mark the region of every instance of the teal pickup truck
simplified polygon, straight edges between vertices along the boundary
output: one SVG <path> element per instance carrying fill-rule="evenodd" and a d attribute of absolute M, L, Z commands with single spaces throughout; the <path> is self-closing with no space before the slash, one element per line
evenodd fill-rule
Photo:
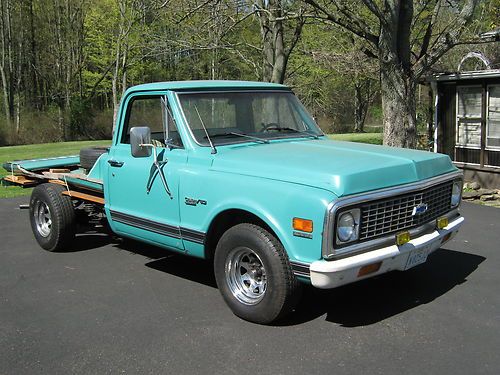
<path fill-rule="evenodd" d="M 104 223 L 115 234 L 213 262 L 216 281 L 223 298 L 234 313 L 243 319 L 264 324 L 275 321 L 293 309 L 303 283 L 319 288 L 333 288 L 394 270 L 404 271 L 425 262 L 428 256 L 456 233 L 464 221 L 459 212 L 463 177 L 444 154 L 328 140 L 289 87 L 277 84 L 234 81 L 187 81 L 145 84 L 130 88 L 123 96 L 111 147 L 85 149 L 75 156 L 9 162 L 4 167 L 11 173 L 6 180 L 25 186 L 35 186 L 30 201 L 30 218 L 34 236 L 42 248 L 53 252 L 72 248 L 79 221 Z"/>

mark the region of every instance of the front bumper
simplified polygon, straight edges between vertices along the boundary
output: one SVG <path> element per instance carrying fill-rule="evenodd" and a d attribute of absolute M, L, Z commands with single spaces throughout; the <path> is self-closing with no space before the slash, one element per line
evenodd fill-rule
<path fill-rule="evenodd" d="M 458 217 L 441 230 L 435 230 L 431 233 L 425 234 L 418 237 L 401 246 L 393 245 L 373 250 L 368 252 L 337 260 L 330 261 L 322 260 L 316 261 L 310 264 L 310 278 L 312 285 L 318 288 L 325 289 L 333 288 L 378 275 L 395 270 L 405 270 L 409 268 L 409 258 L 413 255 L 422 256 L 424 261 L 427 255 L 438 249 L 444 243 L 451 239 L 458 231 L 464 221 L 464 217 Z M 376 271 L 363 276 L 358 275 L 362 267 L 371 265 L 381 262 L 380 268 Z"/>

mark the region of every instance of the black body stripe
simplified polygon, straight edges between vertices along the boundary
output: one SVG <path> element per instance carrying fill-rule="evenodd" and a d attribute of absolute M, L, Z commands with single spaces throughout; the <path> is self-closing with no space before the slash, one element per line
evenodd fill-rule
<path fill-rule="evenodd" d="M 203 244 L 205 239 L 205 233 L 181 227 L 180 228 L 181 237 L 189 240 L 190 241 Z"/>
<path fill-rule="evenodd" d="M 205 233 L 186 228 L 174 226 L 130 215 L 115 211 L 110 211 L 112 220 L 141 229 L 149 231 L 174 238 L 182 239 L 197 243 L 204 244 L 206 235 Z"/>

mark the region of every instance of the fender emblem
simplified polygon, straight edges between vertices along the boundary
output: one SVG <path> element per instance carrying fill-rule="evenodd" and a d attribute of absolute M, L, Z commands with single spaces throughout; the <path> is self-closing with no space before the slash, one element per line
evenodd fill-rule
<path fill-rule="evenodd" d="M 207 201 L 206 200 L 196 199 L 185 197 L 185 204 L 191 206 L 196 206 L 199 204 L 203 205 L 207 205 Z"/>
<path fill-rule="evenodd" d="M 413 208 L 412 212 L 412 216 L 419 215 L 423 214 L 424 213 L 428 210 L 428 205 L 425 203 L 420 203 L 420 204 L 414 207 Z"/>

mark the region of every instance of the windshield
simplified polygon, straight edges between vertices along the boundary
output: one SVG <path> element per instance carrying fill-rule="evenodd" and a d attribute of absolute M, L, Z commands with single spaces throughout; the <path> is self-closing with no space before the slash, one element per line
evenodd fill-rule
<path fill-rule="evenodd" d="M 290 137 L 316 137 L 323 134 L 314 121 L 293 93 L 276 91 L 262 92 L 232 92 L 214 93 L 208 92 L 179 94 L 180 103 L 189 126 L 197 142 L 202 145 L 210 145 L 204 128 L 205 127 L 214 145 L 263 140 Z"/>

